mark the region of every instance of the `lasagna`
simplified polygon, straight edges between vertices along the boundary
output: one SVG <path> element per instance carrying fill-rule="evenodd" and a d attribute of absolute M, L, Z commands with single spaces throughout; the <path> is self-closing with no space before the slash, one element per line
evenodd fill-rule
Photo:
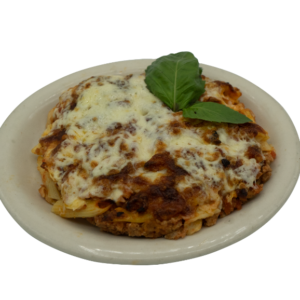
<path fill-rule="evenodd" d="M 52 212 L 63 218 L 84 218 L 103 231 L 118 235 L 140 237 L 176 239 L 197 233 L 203 226 L 212 226 L 221 218 L 236 210 L 240 210 L 243 204 L 262 191 L 264 183 L 270 178 L 272 172 L 270 164 L 276 157 L 274 149 L 267 141 L 269 137 L 267 132 L 255 122 L 254 113 L 237 100 L 241 95 L 239 89 L 220 81 L 213 81 L 202 75 L 205 82 L 205 92 L 198 101 L 208 101 L 223 104 L 247 116 L 254 122 L 242 124 L 217 123 L 193 119 L 187 119 L 182 116 L 182 112 L 174 112 L 147 90 L 144 74 L 119 75 L 92 77 L 67 90 L 60 96 L 58 104 L 49 112 L 46 129 L 32 152 L 38 156 L 38 169 L 41 174 L 43 183 L 39 191 L 42 197 L 52 205 Z"/>

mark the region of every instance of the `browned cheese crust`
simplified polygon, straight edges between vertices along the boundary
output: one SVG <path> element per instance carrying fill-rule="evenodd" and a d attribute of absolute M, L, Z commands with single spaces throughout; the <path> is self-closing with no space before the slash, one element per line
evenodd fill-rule
<path fill-rule="evenodd" d="M 177 187 L 189 174 L 183 167 L 178 165 L 178 159 L 183 156 L 180 152 L 171 155 L 163 141 L 157 146 L 155 154 L 147 161 L 142 161 L 137 165 L 129 162 L 119 170 L 112 170 L 108 173 L 93 178 L 93 185 L 97 186 L 102 188 L 102 196 L 97 198 L 94 194 L 84 199 L 88 201 L 94 201 L 100 209 L 107 209 L 99 215 L 85 218 L 92 224 L 98 227 L 103 231 L 118 235 L 153 238 L 164 237 L 170 239 L 182 238 L 200 230 L 202 225 L 207 227 L 215 225 L 218 219 L 228 215 L 236 210 L 240 210 L 246 202 L 262 191 L 264 184 L 270 179 L 272 172 L 270 165 L 276 156 L 274 148 L 266 143 L 268 136 L 267 132 L 255 122 L 237 125 L 233 124 L 217 123 L 182 118 L 182 112 L 176 112 L 177 119 L 168 125 L 169 135 L 179 134 L 181 130 L 192 130 L 201 132 L 201 136 L 207 145 L 215 145 L 217 150 L 210 158 L 212 162 L 218 162 L 221 169 L 225 171 L 233 171 L 243 165 L 243 161 L 227 155 L 218 147 L 221 143 L 218 133 L 218 129 L 224 129 L 227 134 L 233 137 L 241 137 L 245 140 L 256 139 L 257 144 L 248 148 L 244 156 L 255 160 L 261 166 L 253 186 L 249 186 L 242 180 L 233 179 L 228 184 L 236 188 L 229 193 L 222 193 L 224 187 L 219 184 L 211 185 L 212 192 L 223 196 L 219 205 L 202 186 L 193 184 L 181 190 Z M 64 142 L 68 137 L 66 128 L 61 128 L 46 131 L 33 151 L 38 156 L 38 168 L 42 176 L 43 184 L 39 191 L 42 197 L 53 205 L 58 201 L 49 196 L 49 171 L 55 164 L 56 156 L 59 152 Z M 206 91 L 199 101 L 208 101 L 223 104 L 245 115 L 254 121 L 254 113 L 237 100 L 242 93 L 228 83 L 217 81 L 212 81 L 202 76 L 206 81 Z M 84 82 L 70 89 L 70 96 L 67 101 L 60 101 L 55 108 L 59 113 L 64 110 L 75 110 L 80 92 L 90 87 Z M 89 176 L 78 160 L 59 170 L 63 174 L 61 182 L 68 181 L 70 175 L 76 171 L 83 179 Z M 110 144 L 117 143 L 115 138 L 121 131 L 133 135 L 135 128 L 130 124 L 119 123 L 108 129 L 107 134 L 111 139 Z M 153 181 L 142 175 L 134 176 L 136 168 L 141 168 L 146 172 L 162 172 L 162 176 Z M 213 207 L 218 212 L 208 217 L 196 218 L 198 208 L 204 206 Z M 113 201 L 108 198 L 115 185 L 122 187 L 123 194 L 118 201 Z M 51 126 L 58 118 L 53 109 L 49 114 L 47 124 Z M 124 144 L 120 146 L 120 151 L 126 152 L 129 160 L 135 154 Z M 80 144 L 74 150 L 81 151 L 83 146 L 88 156 L 90 149 L 88 145 Z M 58 183 L 54 183 L 60 195 L 61 193 Z M 91 165 L 97 166 L 97 162 L 90 161 Z M 85 205 L 76 210 L 85 210 Z M 206 166 L 198 166 L 204 170 Z M 192 152 L 184 155 L 193 155 Z"/>

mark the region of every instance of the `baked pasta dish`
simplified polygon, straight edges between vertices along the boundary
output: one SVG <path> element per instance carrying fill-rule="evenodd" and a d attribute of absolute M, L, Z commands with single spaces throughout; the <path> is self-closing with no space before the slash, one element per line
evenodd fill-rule
<path fill-rule="evenodd" d="M 243 204 L 261 192 L 264 184 L 270 177 L 272 172 L 270 164 L 276 157 L 274 149 L 267 141 L 269 137 L 267 132 L 255 122 L 254 113 L 237 100 L 241 95 L 239 89 L 220 81 L 213 81 L 202 75 L 205 82 L 205 93 L 199 98 L 200 102 L 214 102 L 225 105 L 245 115 L 253 121 L 245 124 L 218 123 L 184 118 L 181 112 L 174 112 L 147 90 L 144 74 L 131 75 L 121 75 L 92 77 L 69 89 L 60 96 L 59 102 L 48 114 L 47 126 L 38 144 L 31 152 L 38 155 L 38 169 L 42 177 L 43 184 L 39 190 L 42 197 L 52 205 L 52 212 L 63 218 L 84 218 L 103 231 L 118 235 L 125 235 L 139 237 L 177 239 L 196 233 L 204 226 L 212 226 L 221 218 L 241 208 Z"/>

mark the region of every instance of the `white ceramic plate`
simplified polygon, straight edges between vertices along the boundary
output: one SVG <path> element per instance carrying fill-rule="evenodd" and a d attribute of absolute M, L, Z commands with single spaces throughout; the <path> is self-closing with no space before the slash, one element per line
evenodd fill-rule
<path fill-rule="evenodd" d="M 69 254 L 93 261 L 122 264 L 156 264 L 167 263 L 201 256 L 218 250 L 228 246 L 246 237 L 258 229 L 274 216 L 287 200 L 297 181 L 300 169 L 300 147 L 298 135 L 291 120 L 279 103 L 261 89 L 244 79 L 227 71 L 202 64 L 204 74 L 212 79 L 216 79 L 228 82 L 242 90 L 243 95 L 240 100 L 255 113 L 258 123 L 269 132 L 271 144 L 275 146 L 277 158 L 272 165 L 273 174 L 270 180 L 264 187 L 264 191 L 257 197 L 245 205 L 243 209 L 219 220 L 215 226 L 203 229 L 194 235 L 178 240 L 132 238 L 115 236 L 105 233 L 83 221 L 66 220 L 51 213 L 51 206 L 40 197 L 38 189 L 42 181 L 36 167 L 36 156 L 29 151 L 36 145 L 44 129 L 46 117 L 49 110 L 57 103 L 59 95 L 68 88 L 91 76 L 98 75 L 141 73 L 154 60 L 134 60 L 113 63 L 86 69 L 70 75 L 56 81 L 36 92 L 19 105 L 8 118 L 0 129 L 0 195 L 4 205 L 15 220 L 31 235 L 46 244 Z"/>

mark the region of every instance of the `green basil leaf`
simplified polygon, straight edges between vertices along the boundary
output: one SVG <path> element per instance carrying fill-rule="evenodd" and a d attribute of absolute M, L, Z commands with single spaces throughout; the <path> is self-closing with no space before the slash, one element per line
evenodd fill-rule
<path fill-rule="evenodd" d="M 189 107 L 184 109 L 183 110 L 183 116 L 187 118 L 199 119 L 207 121 L 216 122 L 221 122 L 239 124 L 250 122 L 252 122 L 252 120 L 240 113 L 224 105 L 216 103 L 210 102 L 199 102 Z"/>
<path fill-rule="evenodd" d="M 204 93 L 205 87 L 205 82 L 201 78 L 202 69 L 199 67 L 199 63 L 192 53 L 188 52 L 179 52 L 181 53 L 172 54 L 165 56 L 159 58 L 147 67 L 145 80 L 147 87 L 150 91 L 153 94 L 166 104 L 169 107 L 174 111 L 182 110 L 184 108 L 190 105 L 198 99 L 199 99 L 200 95 Z"/>

